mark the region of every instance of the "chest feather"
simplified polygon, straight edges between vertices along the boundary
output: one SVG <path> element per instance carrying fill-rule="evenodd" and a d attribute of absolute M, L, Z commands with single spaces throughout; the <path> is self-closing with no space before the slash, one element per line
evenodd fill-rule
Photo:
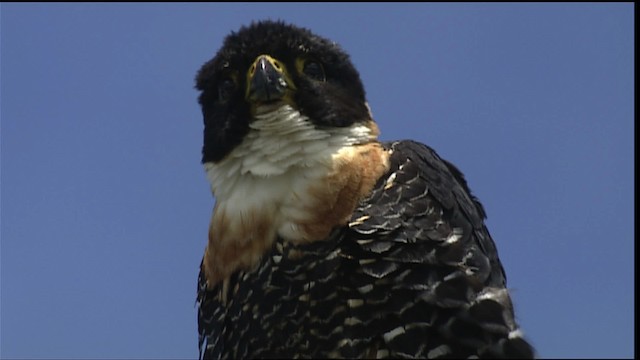
<path fill-rule="evenodd" d="M 346 224 L 360 199 L 370 192 L 378 178 L 388 170 L 388 154 L 375 139 L 377 130 L 373 122 L 358 125 L 353 127 L 328 130 L 316 130 L 304 117 L 289 108 L 279 114 L 263 117 L 252 124 L 252 129 L 241 145 L 219 163 L 204 163 L 216 201 L 209 228 L 209 237 L 203 264 L 209 287 L 227 278 L 238 269 L 246 269 L 258 264 L 263 254 L 270 249 L 277 236 L 294 243 L 318 241 L 326 238 L 334 227 Z"/>

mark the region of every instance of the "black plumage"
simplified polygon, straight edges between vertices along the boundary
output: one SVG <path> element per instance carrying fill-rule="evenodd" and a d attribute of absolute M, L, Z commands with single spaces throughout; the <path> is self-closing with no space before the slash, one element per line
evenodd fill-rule
<path fill-rule="evenodd" d="M 255 266 L 237 269 L 226 281 L 211 282 L 202 270 L 198 282 L 198 324 L 201 356 L 205 358 L 316 358 L 335 357 L 358 358 L 439 358 L 532 358 L 534 350 L 520 333 L 506 286 L 506 277 L 493 241 L 484 223 L 485 210 L 472 194 L 461 172 L 453 165 L 439 157 L 433 149 L 410 140 L 380 144 L 388 155 L 388 169 L 375 183 L 372 190 L 359 200 L 347 223 L 335 225 L 328 237 L 317 241 L 294 243 L 278 235 Z M 293 68 L 299 48 L 316 57 L 324 67 L 329 85 L 339 87 L 341 92 L 328 96 L 325 84 L 299 79 L 304 77 L 291 71 L 296 88 L 293 103 L 305 112 L 316 127 L 344 127 L 364 120 L 364 92 L 357 74 L 345 55 L 332 43 L 303 30 L 280 23 L 263 22 L 228 37 L 220 53 L 199 72 L 198 82 L 205 121 L 204 161 L 220 161 L 240 143 L 249 131 L 250 113 L 241 92 L 222 104 L 215 94 L 222 72 L 248 68 L 256 57 L 266 52 Z M 314 109 L 339 98 L 346 105 L 352 100 L 356 110 L 345 111 L 342 105 L 336 105 L 329 111 Z M 244 77 L 238 84 L 247 83 Z"/>

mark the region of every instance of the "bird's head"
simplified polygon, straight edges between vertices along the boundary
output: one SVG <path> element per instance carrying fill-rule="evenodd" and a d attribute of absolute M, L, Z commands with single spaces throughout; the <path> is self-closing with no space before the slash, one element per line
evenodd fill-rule
<path fill-rule="evenodd" d="M 299 127 L 335 133 L 335 129 L 344 129 L 367 123 L 369 128 L 374 127 L 365 98 L 365 92 L 358 73 L 345 52 L 335 43 L 312 33 L 306 29 L 275 21 L 261 21 L 227 35 L 221 48 L 213 58 L 202 66 L 196 76 L 196 87 L 200 92 L 199 100 L 204 118 L 204 128 L 203 163 L 217 163 L 223 160 L 244 141 L 252 130 L 279 128 L 280 137 L 278 141 L 287 142 L 287 134 Z M 377 127 L 363 137 L 376 138 Z M 256 124 L 260 119 L 264 120 L 262 125 Z M 300 136 L 319 136 L 304 134 Z"/>

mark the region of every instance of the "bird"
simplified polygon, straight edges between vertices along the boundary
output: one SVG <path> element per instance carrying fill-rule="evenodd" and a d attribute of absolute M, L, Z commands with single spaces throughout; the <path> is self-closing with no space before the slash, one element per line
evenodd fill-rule
<path fill-rule="evenodd" d="M 208 229 L 208 237 L 199 270 L 196 302 L 200 358 L 534 358 L 535 350 L 518 325 L 505 274 L 495 244 L 485 224 L 486 212 L 477 197 L 472 194 L 463 173 L 429 146 L 414 140 L 382 141 L 359 74 L 348 55 L 339 44 L 294 24 L 272 19 L 253 22 L 227 34 L 219 50 L 196 72 L 195 85 L 204 122 L 202 164 L 215 202 Z"/>

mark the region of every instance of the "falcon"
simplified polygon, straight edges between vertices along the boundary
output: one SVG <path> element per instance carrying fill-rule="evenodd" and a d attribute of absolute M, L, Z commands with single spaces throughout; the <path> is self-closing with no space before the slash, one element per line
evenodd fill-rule
<path fill-rule="evenodd" d="M 410 140 L 387 142 L 378 141 L 379 130 L 368 106 L 359 74 L 342 47 L 303 28 L 279 21 L 260 21 L 230 33 L 215 56 L 201 67 L 195 79 L 204 121 L 202 161 L 215 201 L 208 231 L 208 240 L 200 268 L 197 295 L 200 358 L 470 358 L 532 358 L 534 351 L 517 324 L 498 253 L 484 222 L 485 212 L 459 170 L 426 145 Z"/>

